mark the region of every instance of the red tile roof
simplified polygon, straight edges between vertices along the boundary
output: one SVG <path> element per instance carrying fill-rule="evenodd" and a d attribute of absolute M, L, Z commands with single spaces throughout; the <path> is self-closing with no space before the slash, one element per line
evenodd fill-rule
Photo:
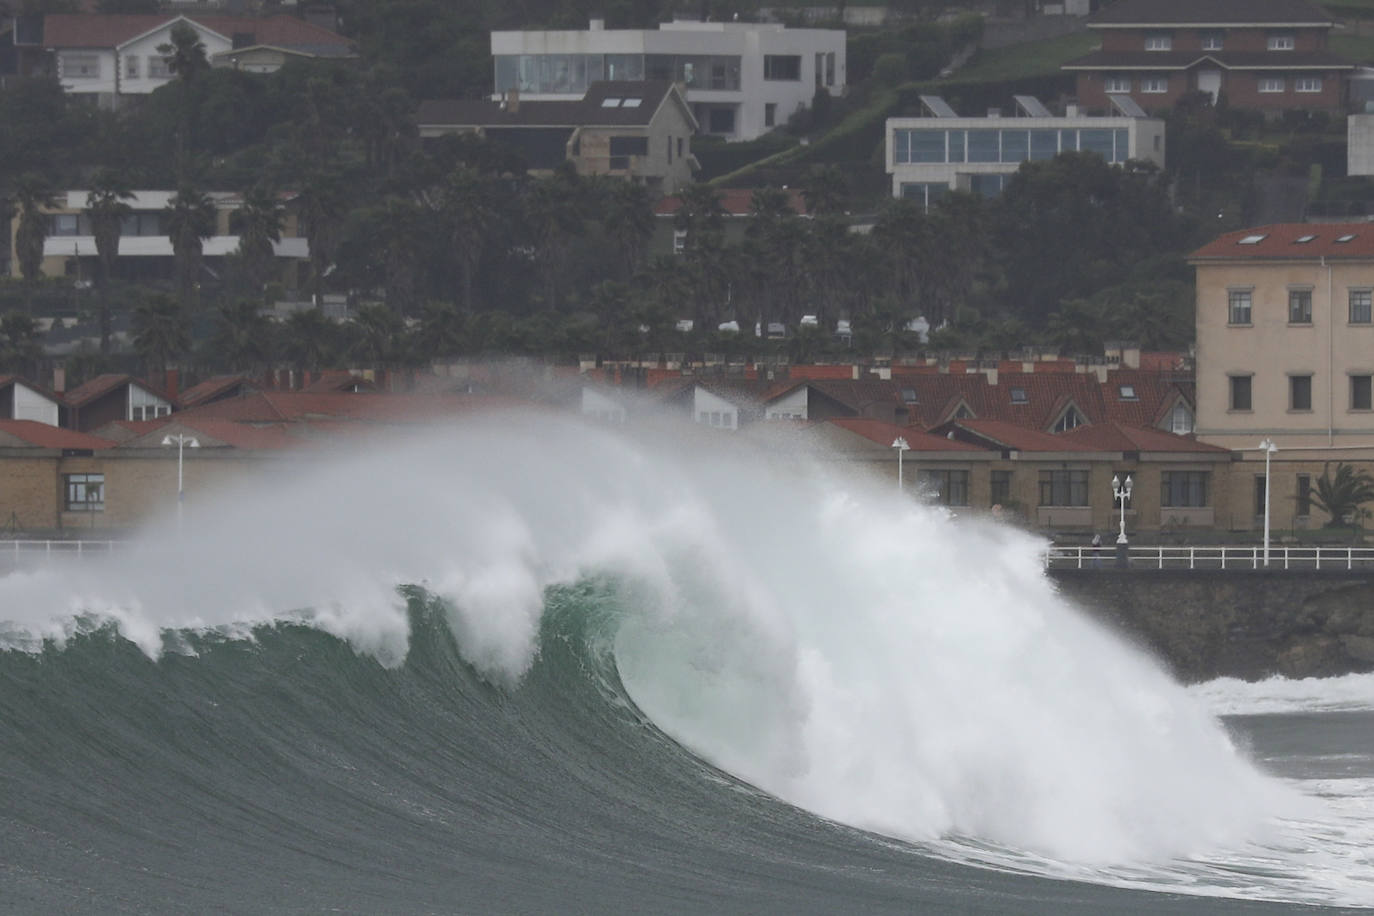
<path fill-rule="evenodd" d="M 982 452 L 988 449 L 962 441 L 928 433 L 917 429 L 865 418 L 835 418 L 824 422 L 889 448 L 898 437 L 905 438 L 912 451 L 921 452 Z"/>
<path fill-rule="evenodd" d="M 44 19 L 44 46 L 51 49 L 70 48 L 113 48 L 181 18 L 181 14 L 49 14 Z M 286 48 L 332 46 L 350 47 L 348 39 L 325 28 L 288 15 L 278 15 L 260 19 L 246 17 L 212 16 L 193 14 L 184 17 L 230 40 L 237 33 L 253 34 L 252 44 Z"/>
<path fill-rule="evenodd" d="M 1052 438 L 1073 442 L 1083 447 L 1101 451 L 1178 452 L 1210 453 L 1220 456 L 1230 456 L 1230 450 L 1201 442 L 1191 438 L 1156 429 L 1130 426 L 1114 422 L 1082 427 L 1056 435 Z"/>
<path fill-rule="evenodd" d="M 1374 223 L 1360 222 L 1356 223 L 1305 223 L 1273 224 L 1224 234 L 1191 254 L 1189 260 L 1195 262 L 1230 260 L 1267 260 L 1374 259 Z"/>
<path fill-rule="evenodd" d="M 235 374 L 210 378 L 182 392 L 179 399 L 184 407 L 194 406 L 214 399 L 232 391 L 237 387 L 251 383 L 250 378 L 244 374 Z"/>
<path fill-rule="evenodd" d="M 956 436 L 969 440 L 984 442 L 989 446 L 1024 452 L 1062 452 L 1095 450 L 1084 444 L 1055 435 L 1001 420 L 980 419 L 965 419 L 952 422 L 941 428 L 953 431 Z"/>
<path fill-rule="evenodd" d="M 158 427 L 120 443 L 120 448 L 160 448 L 165 435 L 173 430 L 179 433 L 195 437 L 201 448 L 232 448 L 254 450 L 272 450 L 300 446 L 305 440 L 287 433 L 287 424 L 282 423 L 260 426 L 213 418 L 188 418 L 182 413 L 170 419 L 158 422 Z"/>
<path fill-rule="evenodd" d="M 319 420 L 409 423 L 477 410 L 529 406 L 529 402 L 511 398 L 447 394 L 344 393 L 284 392 L 272 391 L 250 393 L 205 404 L 182 411 L 175 416 L 185 422 L 195 422 L 201 418 L 215 418 L 244 423 L 314 422 Z"/>
<path fill-rule="evenodd" d="M 82 385 L 67 392 L 64 399 L 69 406 L 80 407 L 126 384 L 134 384 L 176 405 L 176 400 L 170 395 L 146 382 L 126 374 L 104 374 L 94 378 Z"/>
<path fill-rule="evenodd" d="M 738 217 L 747 217 L 753 213 L 753 196 L 755 189 L 747 188 L 727 188 L 717 190 L 722 212 L 727 216 Z M 670 196 L 660 199 L 653 209 L 656 216 L 670 216 L 676 214 L 682 203 L 680 196 Z M 784 189 L 788 197 L 788 205 L 797 215 L 804 215 L 808 212 L 804 195 L 800 189 Z"/>
<path fill-rule="evenodd" d="M 73 449 L 92 450 L 112 447 L 115 443 L 110 440 L 30 420 L 0 420 L 0 447 L 35 447 L 53 449 Z"/>

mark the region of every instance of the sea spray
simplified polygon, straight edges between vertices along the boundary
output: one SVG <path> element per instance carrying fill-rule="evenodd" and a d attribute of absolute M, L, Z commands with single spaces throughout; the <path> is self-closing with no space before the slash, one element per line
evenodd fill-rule
<path fill-rule="evenodd" d="M 421 582 L 443 601 L 461 654 L 486 680 L 515 690 L 536 656 L 545 589 L 590 575 L 613 575 L 628 590 L 615 643 L 616 663 L 629 693 L 656 724 L 702 756 L 769 793 L 838 821 L 913 840 L 961 835 L 1078 862 L 1122 862 L 1191 854 L 1252 835 L 1287 803 L 1287 795 L 1244 760 L 1211 716 L 1156 666 L 1074 612 L 1055 595 L 1038 564 L 1039 545 L 1032 537 L 925 508 L 912 494 L 864 482 L 797 449 L 736 452 L 726 440 L 684 441 L 663 432 L 641 438 L 529 413 L 472 420 L 462 427 L 394 437 L 385 450 L 327 460 L 319 454 L 295 458 L 268 479 L 216 500 L 189 499 L 183 531 L 164 526 L 118 557 L 0 580 L 7 632 L 59 638 L 79 614 L 109 619 L 151 658 L 163 651 L 168 630 L 229 628 L 272 619 L 304 622 L 343 638 L 393 668 L 406 659 L 410 625 L 397 586 Z"/>

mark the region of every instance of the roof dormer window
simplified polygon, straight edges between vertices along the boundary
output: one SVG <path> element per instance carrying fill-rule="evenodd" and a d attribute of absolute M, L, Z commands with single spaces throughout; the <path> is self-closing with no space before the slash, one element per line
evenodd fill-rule
<path fill-rule="evenodd" d="M 1087 419 L 1074 405 L 1070 405 L 1060 416 L 1057 422 L 1053 426 L 1051 430 L 1055 433 L 1065 432 L 1087 424 Z"/>
<path fill-rule="evenodd" d="M 1172 37 L 1170 33 L 1157 32 L 1147 34 L 1145 38 L 1145 50 L 1150 51 L 1159 51 L 1166 52 L 1172 50 Z"/>

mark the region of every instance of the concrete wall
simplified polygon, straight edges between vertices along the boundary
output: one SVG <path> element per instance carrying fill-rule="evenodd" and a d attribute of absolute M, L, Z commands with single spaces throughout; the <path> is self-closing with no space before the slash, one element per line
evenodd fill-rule
<path fill-rule="evenodd" d="M 1255 680 L 1277 675 L 1293 678 L 1334 676 L 1349 673 L 1374 671 L 1374 572 L 1319 571 L 1103 570 L 1057 570 L 1050 572 L 1062 595 L 1158 658 L 1183 682 L 1198 682 L 1224 676 Z"/>

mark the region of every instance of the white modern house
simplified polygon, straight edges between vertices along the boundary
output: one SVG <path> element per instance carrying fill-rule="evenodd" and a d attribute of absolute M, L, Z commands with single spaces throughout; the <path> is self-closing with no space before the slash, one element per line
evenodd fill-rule
<path fill-rule="evenodd" d="M 886 121 L 886 170 L 892 177 L 893 197 L 919 200 L 928 206 L 948 191 L 957 190 L 992 196 L 999 194 L 1010 176 L 1026 161 L 1048 160 L 1066 151 L 1096 152 L 1111 164 L 1143 159 L 1163 168 L 1165 152 L 1165 123 L 1149 117 L 1127 97 L 1113 97 L 1120 114 L 1112 116 L 1086 116 L 1070 105 L 1064 116 L 1056 116 L 1031 96 L 1016 96 L 1016 115 L 1004 117 L 993 111 L 982 117 L 960 117 L 938 96 L 921 96 L 930 116 L 891 118 Z"/>
<path fill-rule="evenodd" d="M 680 83 L 702 132 L 732 140 L 749 140 L 785 123 L 800 108 L 809 105 L 818 87 L 835 96 L 845 92 L 845 32 L 841 30 L 791 29 L 772 23 L 674 21 L 661 24 L 657 30 L 606 30 L 602 20 L 593 19 L 586 31 L 493 31 L 490 45 L 495 62 L 495 100 L 508 99 L 513 93 L 528 101 L 582 98 L 591 83 L 604 80 L 665 80 Z"/>

